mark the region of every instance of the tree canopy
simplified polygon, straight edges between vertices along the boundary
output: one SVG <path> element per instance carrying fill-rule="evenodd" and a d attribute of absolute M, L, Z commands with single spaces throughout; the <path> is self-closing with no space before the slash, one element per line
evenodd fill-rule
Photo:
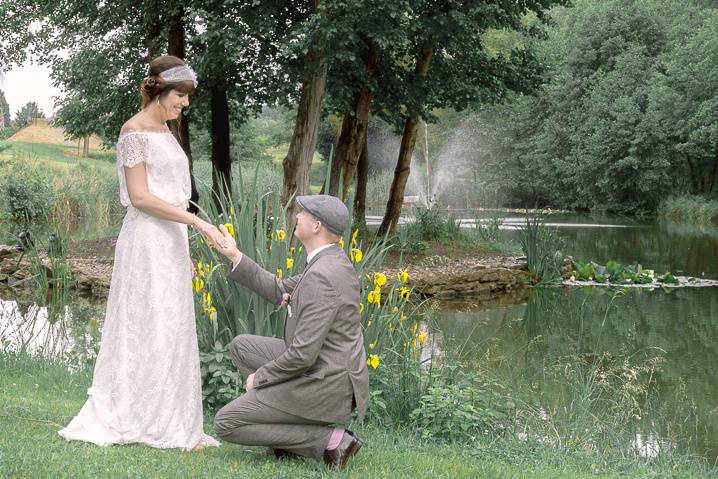
<path fill-rule="evenodd" d="M 678 4 L 668 1 L 584 1 L 571 8 L 556 9 L 551 13 L 556 23 L 540 46 L 547 69 L 542 85 L 535 95 L 517 97 L 509 104 L 495 109 L 493 127 L 501 130 L 492 146 L 502 154 L 485 156 L 486 166 L 484 177 L 507 188 L 515 204 L 636 212 L 653 210 L 668 195 L 684 193 L 714 194 L 718 163 L 718 37 L 716 27 L 718 10 L 687 3 Z"/>
<path fill-rule="evenodd" d="M 15 125 L 19 127 L 23 127 L 33 120 L 44 118 L 44 113 L 40 109 L 36 102 L 27 102 L 15 115 Z"/>

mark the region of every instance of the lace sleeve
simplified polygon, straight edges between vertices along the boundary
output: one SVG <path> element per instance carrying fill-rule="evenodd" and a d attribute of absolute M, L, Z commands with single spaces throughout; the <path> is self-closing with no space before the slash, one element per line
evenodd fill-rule
<path fill-rule="evenodd" d="M 117 163 L 119 167 L 127 167 L 131 168 L 141 162 L 148 163 L 148 139 L 146 135 L 128 133 L 120 137 L 117 144 Z"/>

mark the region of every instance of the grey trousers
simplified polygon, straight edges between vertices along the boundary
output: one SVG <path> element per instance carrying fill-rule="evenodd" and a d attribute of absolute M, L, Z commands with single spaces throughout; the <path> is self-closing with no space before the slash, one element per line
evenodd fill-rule
<path fill-rule="evenodd" d="M 232 401 L 219 410 L 214 419 L 214 429 L 224 441 L 247 445 L 260 445 L 289 451 L 298 455 L 320 460 L 332 434 L 333 428 L 329 423 L 319 422 L 293 415 L 264 404 L 257 399 L 255 389 Z M 259 367 L 281 355 L 285 349 L 284 342 L 280 339 L 251 335 L 239 335 L 231 342 L 230 349 L 233 361 L 245 378 L 256 371 Z"/>

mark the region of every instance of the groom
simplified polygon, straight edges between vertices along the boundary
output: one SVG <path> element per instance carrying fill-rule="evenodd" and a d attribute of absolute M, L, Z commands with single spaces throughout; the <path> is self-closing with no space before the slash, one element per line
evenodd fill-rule
<path fill-rule="evenodd" d="M 283 280 L 265 270 L 239 251 L 232 236 L 222 227 L 226 247 L 217 249 L 234 262 L 234 268 L 228 277 L 276 304 L 287 305 L 287 315 L 284 326 L 284 339 L 247 335 L 237 336 L 231 343 L 230 350 L 235 364 L 246 379 L 246 393 L 223 407 L 215 416 L 214 429 L 223 440 L 240 444 L 269 446 L 277 457 L 291 454 L 322 460 L 330 467 L 343 468 L 348 459 L 362 447 L 363 443 L 353 432 L 333 425 L 349 423 L 352 409 L 356 406 L 359 420 L 365 415 L 368 396 L 368 377 L 359 310 L 360 296 L 358 279 L 354 269 L 344 252 L 337 244 L 348 223 L 348 209 L 338 198 L 326 195 L 296 197 L 301 210 L 296 217 L 295 234 L 307 251 L 307 264 L 303 273 Z"/>

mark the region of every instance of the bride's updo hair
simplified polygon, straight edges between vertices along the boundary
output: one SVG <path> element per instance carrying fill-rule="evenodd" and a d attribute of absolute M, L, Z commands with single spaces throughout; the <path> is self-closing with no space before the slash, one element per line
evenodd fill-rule
<path fill-rule="evenodd" d="M 172 68 L 185 65 L 185 64 L 180 58 L 169 55 L 157 57 L 150 63 L 147 77 L 142 80 L 140 88 L 140 92 L 142 99 L 141 107 L 144 108 L 158 97 L 162 97 L 169 93 L 173 89 L 190 95 L 194 90 L 194 85 L 192 81 L 170 82 L 172 83 L 165 82 L 160 76 L 161 73 Z"/>

